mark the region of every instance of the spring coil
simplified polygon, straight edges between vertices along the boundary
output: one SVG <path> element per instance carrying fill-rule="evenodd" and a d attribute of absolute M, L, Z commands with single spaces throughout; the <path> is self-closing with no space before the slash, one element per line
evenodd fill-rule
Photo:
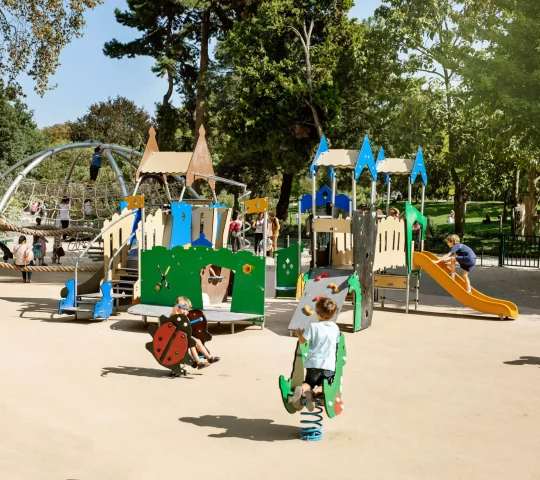
<path fill-rule="evenodd" d="M 300 439 L 307 441 L 317 441 L 321 439 L 323 435 L 322 415 L 323 409 L 319 404 L 317 404 L 314 411 L 310 412 L 306 410 L 303 410 L 300 412 L 302 416 L 308 416 L 312 418 L 302 419 L 300 422 L 301 424 L 306 426 L 300 428 Z M 303 406 L 305 407 L 305 403 Z"/>

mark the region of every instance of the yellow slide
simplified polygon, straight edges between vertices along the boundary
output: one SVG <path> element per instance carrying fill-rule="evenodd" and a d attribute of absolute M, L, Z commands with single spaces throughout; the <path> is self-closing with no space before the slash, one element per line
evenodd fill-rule
<path fill-rule="evenodd" d="M 420 267 L 425 270 L 428 274 L 452 296 L 465 306 L 484 313 L 496 315 L 502 318 L 509 318 L 516 319 L 518 316 L 518 310 L 516 305 L 512 302 L 489 297 L 472 288 L 472 294 L 467 293 L 464 280 L 456 273 L 455 280 L 450 277 L 451 268 L 443 263 L 433 264 L 433 260 L 437 260 L 439 258 L 432 253 L 427 251 L 413 253 L 413 263 L 416 268 Z"/>

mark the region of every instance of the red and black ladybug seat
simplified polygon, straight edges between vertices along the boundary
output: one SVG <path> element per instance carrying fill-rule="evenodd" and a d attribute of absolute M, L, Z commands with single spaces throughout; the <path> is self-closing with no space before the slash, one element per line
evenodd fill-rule
<path fill-rule="evenodd" d="M 192 364 L 192 359 L 189 353 L 189 348 L 195 346 L 195 342 L 192 336 L 192 327 L 189 318 L 185 315 L 175 315 L 169 318 L 164 316 L 160 317 L 160 326 L 154 325 L 149 325 L 148 330 L 154 339 L 146 345 L 147 350 L 152 354 L 159 364 L 175 373 L 179 375 L 186 373 L 181 365 Z"/>

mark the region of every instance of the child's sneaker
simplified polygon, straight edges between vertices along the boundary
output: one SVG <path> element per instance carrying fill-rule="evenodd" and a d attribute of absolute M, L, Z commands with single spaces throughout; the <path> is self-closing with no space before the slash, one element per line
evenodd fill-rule
<path fill-rule="evenodd" d="M 451 279 L 455 280 L 455 274 L 453 273 L 450 274 Z"/>
<path fill-rule="evenodd" d="M 306 407 L 309 412 L 313 412 L 315 408 L 315 397 L 313 391 L 307 391 L 305 395 L 306 401 Z"/>
<path fill-rule="evenodd" d="M 472 294 L 472 290 L 470 288 L 469 290 L 468 288 L 467 293 Z"/>
<path fill-rule="evenodd" d="M 297 386 L 294 391 L 292 398 L 290 399 L 290 403 L 292 404 L 294 408 L 298 409 L 300 407 L 300 403 L 302 398 L 302 395 L 303 391 L 301 386 Z"/>

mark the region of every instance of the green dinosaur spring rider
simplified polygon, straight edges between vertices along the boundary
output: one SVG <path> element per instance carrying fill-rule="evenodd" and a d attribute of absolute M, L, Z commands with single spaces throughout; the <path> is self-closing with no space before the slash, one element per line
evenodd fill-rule
<path fill-rule="evenodd" d="M 329 418 L 333 418 L 337 415 L 341 414 L 344 408 L 342 396 L 343 386 L 343 369 L 346 362 L 346 354 L 345 339 L 342 332 L 339 338 L 338 346 L 336 352 L 336 370 L 334 379 L 331 384 L 325 379 L 323 385 L 323 395 L 317 397 L 316 409 L 312 412 L 305 411 L 305 401 L 298 411 L 289 401 L 296 387 L 301 386 L 304 380 L 304 365 L 309 349 L 309 343 L 301 344 L 297 343 L 291 376 L 287 381 L 283 375 L 279 377 L 279 384 L 283 403 L 286 409 L 289 413 L 293 414 L 299 411 L 303 417 L 309 417 L 301 420 L 300 438 L 307 441 L 316 441 L 321 439 L 323 434 L 322 418 L 323 406 Z"/>

